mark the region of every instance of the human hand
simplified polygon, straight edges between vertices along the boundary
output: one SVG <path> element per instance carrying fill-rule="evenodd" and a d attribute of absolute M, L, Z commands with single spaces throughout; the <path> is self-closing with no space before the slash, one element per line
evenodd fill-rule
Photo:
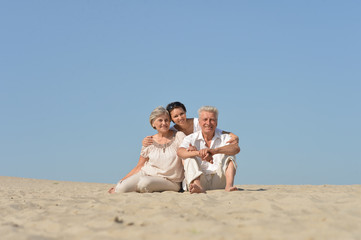
<path fill-rule="evenodd" d="M 203 161 L 207 161 L 208 162 L 213 163 L 213 159 L 212 154 L 210 149 L 206 148 L 199 150 L 199 156 Z"/>
<path fill-rule="evenodd" d="M 206 161 L 212 164 L 213 164 L 213 156 L 209 153 L 203 158 L 201 159 L 204 161 Z"/>
<path fill-rule="evenodd" d="M 232 133 L 228 134 L 230 135 L 231 139 L 225 143 L 234 144 L 238 144 L 239 142 L 239 137 L 236 135 Z"/>
<path fill-rule="evenodd" d="M 146 147 L 152 144 L 153 142 L 153 137 L 152 136 L 148 136 L 144 138 L 142 142 L 142 144 L 145 148 Z"/>
<path fill-rule="evenodd" d="M 111 193 L 115 193 L 115 187 L 113 187 L 109 189 L 108 192 L 108 193 L 113 194 Z"/>

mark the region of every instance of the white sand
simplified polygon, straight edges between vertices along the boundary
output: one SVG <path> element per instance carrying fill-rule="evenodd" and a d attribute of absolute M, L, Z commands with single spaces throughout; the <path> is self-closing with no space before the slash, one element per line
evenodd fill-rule
<path fill-rule="evenodd" d="M 317 186 L 265 186 L 253 185 L 239 186 L 243 191 L 228 193 L 222 190 L 210 191 L 206 194 L 175 193 L 171 192 L 138 194 L 140 193 L 115 194 L 111 195 L 106 192 L 113 185 L 107 184 L 68 182 L 7 177 L 0 177 L 0 239 L 27 239 L 31 240 L 56 239 L 154 239 L 158 240 L 167 239 L 308 239 L 316 239 L 361 239 L 361 185 L 335 186 L 331 185 Z"/>

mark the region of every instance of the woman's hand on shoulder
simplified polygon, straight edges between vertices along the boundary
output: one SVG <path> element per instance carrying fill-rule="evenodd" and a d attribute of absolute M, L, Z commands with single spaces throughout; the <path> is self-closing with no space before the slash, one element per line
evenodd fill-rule
<path fill-rule="evenodd" d="M 144 138 L 142 142 L 142 145 L 145 147 L 150 146 L 153 142 L 153 137 L 152 136 L 148 136 Z"/>
<path fill-rule="evenodd" d="M 239 142 L 239 137 L 236 135 L 232 133 L 229 133 L 229 134 L 231 138 L 228 142 L 227 140 L 227 143 L 232 144 L 238 144 Z"/>

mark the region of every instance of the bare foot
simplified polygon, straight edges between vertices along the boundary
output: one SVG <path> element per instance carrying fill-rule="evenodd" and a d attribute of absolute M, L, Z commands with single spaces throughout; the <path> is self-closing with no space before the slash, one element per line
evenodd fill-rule
<path fill-rule="evenodd" d="M 197 185 L 198 184 L 192 183 L 190 185 L 190 192 L 191 194 L 196 193 L 206 193 L 206 192 L 202 187 Z"/>
<path fill-rule="evenodd" d="M 108 193 L 112 194 L 115 193 L 115 187 L 113 187 L 109 189 L 108 192 Z"/>
<path fill-rule="evenodd" d="M 234 186 L 230 186 L 232 187 L 227 187 L 226 186 L 225 191 L 231 192 L 232 191 L 238 191 L 238 188 Z"/>

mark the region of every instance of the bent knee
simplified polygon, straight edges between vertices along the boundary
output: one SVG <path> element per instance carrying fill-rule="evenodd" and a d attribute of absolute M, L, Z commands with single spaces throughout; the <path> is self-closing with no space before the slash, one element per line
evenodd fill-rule
<path fill-rule="evenodd" d="M 149 178 L 145 177 L 141 177 L 137 185 L 137 187 L 139 191 L 139 192 L 143 193 L 150 192 L 149 185 L 150 187 L 151 182 Z"/>
<path fill-rule="evenodd" d="M 234 160 L 230 159 L 229 159 L 227 163 L 226 170 L 231 170 L 231 169 L 235 171 L 236 171 L 237 167 L 234 162 Z"/>

